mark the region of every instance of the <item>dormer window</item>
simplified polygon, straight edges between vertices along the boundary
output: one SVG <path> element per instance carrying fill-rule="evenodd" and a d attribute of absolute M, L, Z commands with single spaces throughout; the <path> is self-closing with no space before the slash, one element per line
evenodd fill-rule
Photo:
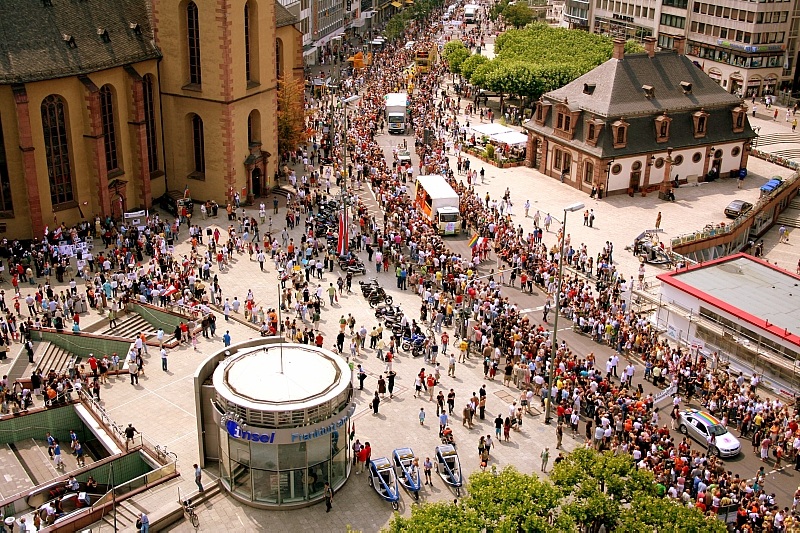
<path fill-rule="evenodd" d="M 628 129 L 630 124 L 625 121 L 624 118 L 621 118 L 613 123 L 612 122 L 613 146 L 614 149 L 624 148 L 627 144 L 627 139 Z"/>
<path fill-rule="evenodd" d="M 98 28 L 97 30 L 97 34 L 105 44 L 110 42 L 110 36 L 107 29 L 103 28 Z"/>
<path fill-rule="evenodd" d="M 547 119 L 548 114 L 551 107 L 551 104 L 541 100 L 536 103 L 536 111 L 534 117 L 535 122 L 540 125 L 543 125 Z"/>
<path fill-rule="evenodd" d="M 736 106 L 732 111 L 732 133 L 741 133 L 744 131 L 744 127 L 746 118 L 746 107 L 740 106 Z"/>
<path fill-rule="evenodd" d="M 585 141 L 588 145 L 592 146 L 596 146 L 598 142 L 602 129 L 604 126 L 604 122 L 600 120 L 595 119 L 591 119 L 586 121 L 584 128 L 585 136 Z"/>
<path fill-rule="evenodd" d="M 69 48 L 76 48 L 77 45 L 73 36 L 68 34 L 63 34 L 62 36 L 62 40 L 66 43 Z"/>
<path fill-rule="evenodd" d="M 671 124 L 672 119 L 665 113 L 655 119 L 656 137 L 657 143 L 668 142 Z"/>
<path fill-rule="evenodd" d="M 694 138 L 703 138 L 706 136 L 708 128 L 708 122 L 709 114 L 701 108 L 701 109 L 693 114 Z"/>
<path fill-rule="evenodd" d="M 560 111 L 557 115 L 557 126 L 556 124 L 557 129 L 567 132 L 571 132 L 571 116 L 568 114 Z"/>

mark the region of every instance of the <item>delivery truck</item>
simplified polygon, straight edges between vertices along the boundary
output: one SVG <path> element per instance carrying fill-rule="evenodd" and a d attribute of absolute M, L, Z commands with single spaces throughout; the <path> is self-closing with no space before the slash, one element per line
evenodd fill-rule
<path fill-rule="evenodd" d="M 405 93 L 390 93 L 385 96 L 385 104 L 386 120 L 389 133 L 405 133 L 406 129 L 408 95 Z"/>
<path fill-rule="evenodd" d="M 459 197 L 443 176 L 439 175 L 425 175 L 417 177 L 416 184 L 414 206 L 437 230 L 440 235 L 456 235 L 460 233 L 461 225 L 461 219 L 459 207 Z"/>
<path fill-rule="evenodd" d="M 480 9 L 480 5 L 470 4 L 466 4 L 464 8 L 464 22 L 467 24 L 471 24 L 476 22 L 478 18 L 478 13 Z"/>

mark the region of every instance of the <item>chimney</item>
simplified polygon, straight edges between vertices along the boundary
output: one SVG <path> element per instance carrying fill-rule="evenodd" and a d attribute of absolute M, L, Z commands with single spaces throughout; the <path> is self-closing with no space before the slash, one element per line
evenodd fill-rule
<path fill-rule="evenodd" d="M 644 38 L 644 47 L 648 55 L 648 57 L 653 58 L 655 53 L 656 38 L 650 36 Z"/>
<path fill-rule="evenodd" d="M 686 39 L 682 36 L 673 37 L 674 49 L 678 56 L 681 56 L 685 55 L 685 43 Z"/>
<path fill-rule="evenodd" d="M 624 48 L 626 41 L 623 39 L 614 39 L 613 44 L 613 51 L 612 58 L 622 60 L 624 56 Z"/>

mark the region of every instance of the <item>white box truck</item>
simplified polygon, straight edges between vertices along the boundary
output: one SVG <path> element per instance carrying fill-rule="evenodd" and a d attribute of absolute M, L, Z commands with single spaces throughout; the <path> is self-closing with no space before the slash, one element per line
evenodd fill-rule
<path fill-rule="evenodd" d="M 414 205 L 417 210 L 433 224 L 435 225 L 440 235 L 456 235 L 460 233 L 461 225 L 461 219 L 459 205 L 459 196 L 442 175 L 425 175 L 417 177 Z"/>
<path fill-rule="evenodd" d="M 405 133 L 406 129 L 406 123 L 408 96 L 406 93 L 390 93 L 385 96 L 385 104 L 386 120 L 389 133 Z"/>
<path fill-rule="evenodd" d="M 464 23 L 469 24 L 475 23 L 478 17 L 478 14 L 480 7 L 479 5 L 471 4 L 466 4 L 464 8 Z"/>

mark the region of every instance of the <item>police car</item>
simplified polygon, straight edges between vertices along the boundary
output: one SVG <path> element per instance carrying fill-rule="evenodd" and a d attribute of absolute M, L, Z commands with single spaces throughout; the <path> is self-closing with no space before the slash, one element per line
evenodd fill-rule
<path fill-rule="evenodd" d="M 709 448 L 709 453 L 722 457 L 732 457 L 738 455 L 741 450 L 741 445 L 738 439 L 732 435 L 722 423 L 711 414 L 694 409 L 688 409 L 680 412 L 679 419 L 679 428 L 680 432 L 691 437 Z M 709 443 L 713 435 L 713 444 Z"/>

